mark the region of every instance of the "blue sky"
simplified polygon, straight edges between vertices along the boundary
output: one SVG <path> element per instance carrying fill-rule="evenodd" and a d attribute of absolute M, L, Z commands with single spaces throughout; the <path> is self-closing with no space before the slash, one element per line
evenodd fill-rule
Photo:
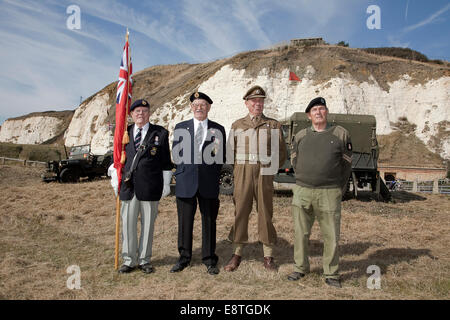
<path fill-rule="evenodd" d="M 135 72 L 154 65 L 205 62 L 234 55 L 242 51 L 262 49 L 297 38 L 308 37 L 322 37 L 326 41 L 333 44 L 342 40 L 349 43 L 351 47 L 380 47 L 387 46 L 408 47 L 423 53 L 431 59 L 450 60 L 450 1 L 438 0 L 334 0 L 187 0 L 145 1 L 81 0 L 77 1 L 55 0 L 0 0 L 0 58 L 3 76 L 0 80 L 0 124 L 7 118 L 40 111 L 74 109 L 79 105 L 81 95 L 85 99 L 113 81 L 117 80 L 126 27 L 130 30 L 131 55 Z M 70 5 L 77 5 L 80 9 L 81 29 L 70 30 L 66 23 L 71 15 L 65 12 Z M 380 7 L 381 29 L 368 29 L 366 21 L 372 15 L 366 11 L 371 4 Z"/>

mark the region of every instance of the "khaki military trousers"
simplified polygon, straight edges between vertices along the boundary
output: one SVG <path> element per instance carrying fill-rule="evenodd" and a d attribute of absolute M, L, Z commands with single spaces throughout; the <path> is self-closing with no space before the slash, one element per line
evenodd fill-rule
<path fill-rule="evenodd" d="M 234 167 L 234 194 L 233 198 L 235 206 L 235 222 L 230 232 L 229 239 L 236 244 L 244 244 L 248 242 L 248 228 L 249 216 L 252 210 L 253 202 L 254 198 L 256 202 L 256 207 L 258 214 L 258 229 L 259 241 L 266 245 L 271 246 L 275 244 L 277 236 L 276 231 L 272 222 L 273 210 L 273 175 L 260 175 L 261 164 L 236 164 Z"/>
<path fill-rule="evenodd" d="M 323 258 L 323 270 L 325 278 L 339 278 L 339 260 L 338 243 L 340 235 L 341 201 L 343 191 L 339 188 L 326 189 L 308 188 L 294 185 L 293 190 L 292 212 L 293 216 L 295 233 L 294 251 L 295 271 L 307 274 L 310 270 L 309 259 L 309 240 L 311 229 L 316 218 L 318 220 L 324 243 Z"/>
<path fill-rule="evenodd" d="M 121 201 L 122 238 L 122 257 L 125 265 L 132 267 L 149 263 L 152 253 L 152 246 L 154 230 L 154 226 L 157 215 L 159 201 L 139 201 L 134 194 L 132 200 L 125 200 Z M 141 215 L 140 219 L 141 223 L 141 228 L 139 246 L 137 242 L 137 226 L 139 211 Z"/>

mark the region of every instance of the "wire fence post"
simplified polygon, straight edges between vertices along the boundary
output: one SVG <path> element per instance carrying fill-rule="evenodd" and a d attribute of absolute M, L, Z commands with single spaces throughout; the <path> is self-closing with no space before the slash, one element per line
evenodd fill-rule
<path fill-rule="evenodd" d="M 435 194 L 439 194 L 439 179 L 435 179 L 433 182 L 433 186 L 432 193 Z"/>

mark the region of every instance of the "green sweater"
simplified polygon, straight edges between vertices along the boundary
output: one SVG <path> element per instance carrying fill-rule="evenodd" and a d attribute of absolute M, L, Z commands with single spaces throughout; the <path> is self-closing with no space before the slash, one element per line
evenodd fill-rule
<path fill-rule="evenodd" d="M 304 129 L 297 133 L 292 142 L 291 162 L 295 172 L 296 180 L 296 184 L 306 187 L 315 188 L 343 188 L 347 182 L 351 172 L 351 163 L 352 149 L 351 140 L 348 131 L 344 128 L 340 126 L 328 126 L 325 131 L 319 132 L 315 131 L 312 127 Z"/>

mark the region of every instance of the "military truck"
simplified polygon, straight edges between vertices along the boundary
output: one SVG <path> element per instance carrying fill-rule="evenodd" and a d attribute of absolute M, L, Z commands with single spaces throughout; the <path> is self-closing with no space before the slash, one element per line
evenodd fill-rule
<path fill-rule="evenodd" d="M 327 115 L 329 124 L 339 125 L 345 128 L 349 131 L 352 141 L 353 150 L 352 163 L 352 171 L 347 188 L 346 196 L 358 197 L 358 189 L 362 189 L 368 187 L 375 193 L 378 199 L 390 200 L 390 194 L 388 189 L 380 176 L 377 166 L 377 162 L 379 154 L 379 149 L 376 137 L 376 118 L 372 115 L 335 114 L 331 113 Z M 282 124 L 282 130 L 289 152 L 292 139 L 300 130 L 311 126 L 311 122 L 304 112 L 295 112 L 287 121 Z M 221 184 L 220 189 L 222 194 L 232 194 L 233 190 L 233 169 L 232 165 L 224 165 L 221 173 L 220 182 Z M 274 177 L 274 181 L 280 183 L 295 183 L 295 176 L 289 158 Z"/>
<path fill-rule="evenodd" d="M 94 155 L 91 151 L 90 145 L 71 146 L 69 153 L 66 152 L 67 159 L 56 161 L 49 161 L 47 164 L 47 169 L 42 175 L 42 180 L 45 182 L 56 181 L 65 183 L 70 182 L 78 182 L 82 178 L 92 179 L 101 176 L 106 176 L 108 168 L 113 160 L 113 155 L 112 150 L 103 155 Z"/>

